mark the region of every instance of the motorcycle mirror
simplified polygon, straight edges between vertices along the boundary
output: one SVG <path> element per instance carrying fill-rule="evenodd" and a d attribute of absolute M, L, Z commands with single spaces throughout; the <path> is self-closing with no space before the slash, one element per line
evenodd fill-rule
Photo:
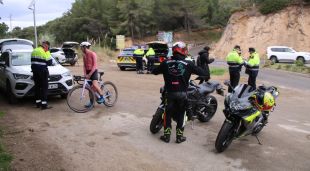
<path fill-rule="evenodd" d="M 230 81 L 229 80 L 225 80 L 224 83 L 224 85 L 229 86 L 230 86 Z"/>

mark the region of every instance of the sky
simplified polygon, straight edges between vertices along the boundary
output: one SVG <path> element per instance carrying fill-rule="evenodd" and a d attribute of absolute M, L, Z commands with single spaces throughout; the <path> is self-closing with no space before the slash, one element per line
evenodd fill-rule
<path fill-rule="evenodd" d="M 28 8 L 32 0 L 0 0 L 4 3 L 2 5 L 0 2 L 0 23 L 4 22 L 10 27 L 9 31 L 13 28 L 18 26 L 23 28 L 25 27 L 32 26 L 34 25 L 33 18 L 33 11 L 29 9 Z M 42 25 L 56 18 L 62 17 L 63 13 L 64 13 L 71 9 L 72 5 L 72 3 L 76 0 L 35 0 L 36 4 L 36 24 L 37 26 Z M 10 14 L 12 19 L 11 21 L 11 25 L 10 22 Z"/>

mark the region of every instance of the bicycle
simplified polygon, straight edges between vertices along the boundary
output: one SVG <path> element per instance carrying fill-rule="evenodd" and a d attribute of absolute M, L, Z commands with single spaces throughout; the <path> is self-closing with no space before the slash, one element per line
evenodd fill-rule
<path fill-rule="evenodd" d="M 74 80 L 78 85 L 74 86 L 68 93 L 67 99 L 67 103 L 70 109 L 78 113 L 84 113 L 89 111 L 94 108 L 95 102 L 95 98 L 99 98 L 99 94 L 92 89 L 91 84 L 92 86 L 92 81 L 85 78 L 86 77 L 78 76 L 73 76 Z M 103 93 L 104 101 L 104 105 L 108 107 L 112 107 L 116 103 L 118 96 L 118 92 L 116 87 L 112 82 L 108 81 L 103 81 L 101 77 L 104 75 L 104 72 L 98 72 L 99 76 L 99 80 L 98 82 L 101 89 Z"/>

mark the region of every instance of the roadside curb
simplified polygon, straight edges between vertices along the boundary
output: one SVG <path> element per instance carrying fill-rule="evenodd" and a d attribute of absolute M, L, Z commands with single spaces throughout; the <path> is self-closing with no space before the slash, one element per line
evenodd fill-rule
<path fill-rule="evenodd" d="M 310 74 L 299 73 L 295 72 L 282 70 L 274 69 L 263 67 L 262 68 L 262 69 L 267 70 L 276 71 L 280 72 L 287 73 L 294 75 L 302 76 L 303 77 L 310 78 Z"/>

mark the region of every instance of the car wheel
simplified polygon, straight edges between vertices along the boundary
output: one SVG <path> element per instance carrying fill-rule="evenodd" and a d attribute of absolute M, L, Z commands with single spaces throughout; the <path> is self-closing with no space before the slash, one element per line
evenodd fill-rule
<path fill-rule="evenodd" d="M 125 71 L 127 69 L 124 67 L 119 67 L 121 71 Z"/>
<path fill-rule="evenodd" d="M 270 58 L 270 60 L 272 63 L 273 64 L 277 63 L 278 61 L 277 62 L 277 57 L 273 56 Z"/>
<path fill-rule="evenodd" d="M 69 63 L 71 64 L 69 65 L 73 66 L 77 63 L 74 61 Z"/>
<path fill-rule="evenodd" d="M 62 99 L 66 99 L 68 94 L 66 93 L 67 94 L 62 94 L 60 95 Z"/>
<path fill-rule="evenodd" d="M 6 86 L 6 93 L 8 101 L 10 104 L 15 104 L 19 101 L 18 100 L 12 92 L 11 86 L 9 81 L 7 81 Z"/>
<path fill-rule="evenodd" d="M 305 63 L 305 59 L 302 57 L 298 57 L 297 60 L 298 61 L 302 63 L 303 65 Z"/>

